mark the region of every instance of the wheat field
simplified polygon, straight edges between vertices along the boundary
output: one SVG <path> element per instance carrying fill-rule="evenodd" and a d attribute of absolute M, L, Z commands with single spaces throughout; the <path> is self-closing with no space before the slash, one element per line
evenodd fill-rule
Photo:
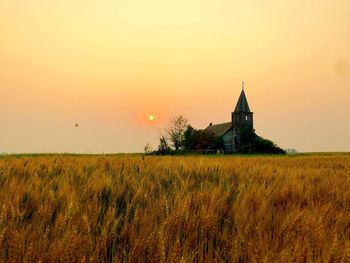
<path fill-rule="evenodd" d="M 98 156 L 49 155 L 45 156 L 8 156 L 0 158 L 0 262 L 350 262 L 350 155 L 333 154 L 286 157 L 253 156 L 247 157 L 234 156 L 210 157 L 201 156 L 183 157 L 160 157 L 136 155 Z"/>

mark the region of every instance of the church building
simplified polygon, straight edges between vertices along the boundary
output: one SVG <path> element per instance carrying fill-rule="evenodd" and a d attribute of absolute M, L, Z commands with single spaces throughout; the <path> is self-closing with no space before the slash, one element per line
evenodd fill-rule
<path fill-rule="evenodd" d="M 234 153 L 238 151 L 241 147 L 242 139 L 246 133 L 250 133 L 254 132 L 253 123 L 253 112 L 251 112 L 248 103 L 244 90 L 244 81 L 242 84 L 242 90 L 234 111 L 231 114 L 231 121 L 229 122 L 217 124 L 211 124 L 204 130 L 212 134 L 216 137 L 222 138 L 223 146 L 223 151 L 226 153 Z"/>

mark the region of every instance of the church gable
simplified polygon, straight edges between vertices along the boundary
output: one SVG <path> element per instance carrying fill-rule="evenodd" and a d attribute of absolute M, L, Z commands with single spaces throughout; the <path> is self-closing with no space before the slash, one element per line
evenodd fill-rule
<path fill-rule="evenodd" d="M 227 122 L 225 123 L 217 124 L 213 125 L 211 124 L 204 130 L 206 131 L 213 134 L 216 137 L 220 137 L 227 133 L 231 128 L 232 130 L 232 122 Z"/>
<path fill-rule="evenodd" d="M 210 133 L 214 135 L 215 137 L 222 138 L 222 150 L 226 153 L 230 153 L 235 151 L 234 142 L 235 131 L 234 130 L 232 126 L 232 122 L 226 122 L 228 123 L 224 123 L 212 125 L 212 124 L 208 126 L 205 130 L 205 131 Z"/>

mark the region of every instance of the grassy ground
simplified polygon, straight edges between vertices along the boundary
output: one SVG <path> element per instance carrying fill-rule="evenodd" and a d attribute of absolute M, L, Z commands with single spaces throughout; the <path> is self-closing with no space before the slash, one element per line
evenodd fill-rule
<path fill-rule="evenodd" d="M 136 155 L 38 155 L 1 156 L 0 161 L 0 261 L 27 262 L 57 262 L 68 261 L 91 262 L 107 261 L 118 262 L 142 262 L 147 261 L 166 262 L 206 262 L 350 262 L 350 154 L 309 154 L 273 157 L 269 156 L 191 156 L 159 157 Z"/>

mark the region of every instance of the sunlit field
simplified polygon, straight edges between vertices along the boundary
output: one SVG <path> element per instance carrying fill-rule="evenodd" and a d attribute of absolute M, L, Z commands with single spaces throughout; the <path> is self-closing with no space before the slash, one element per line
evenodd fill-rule
<path fill-rule="evenodd" d="M 191 157 L 159 157 L 135 155 L 107 156 L 79 156 L 59 155 L 37 156 L 6 156 L 0 158 L 0 262 L 29 262 L 181 262 L 350 262 L 350 155 L 333 154 L 329 155 L 301 155 L 290 157 L 251 156 Z"/>

